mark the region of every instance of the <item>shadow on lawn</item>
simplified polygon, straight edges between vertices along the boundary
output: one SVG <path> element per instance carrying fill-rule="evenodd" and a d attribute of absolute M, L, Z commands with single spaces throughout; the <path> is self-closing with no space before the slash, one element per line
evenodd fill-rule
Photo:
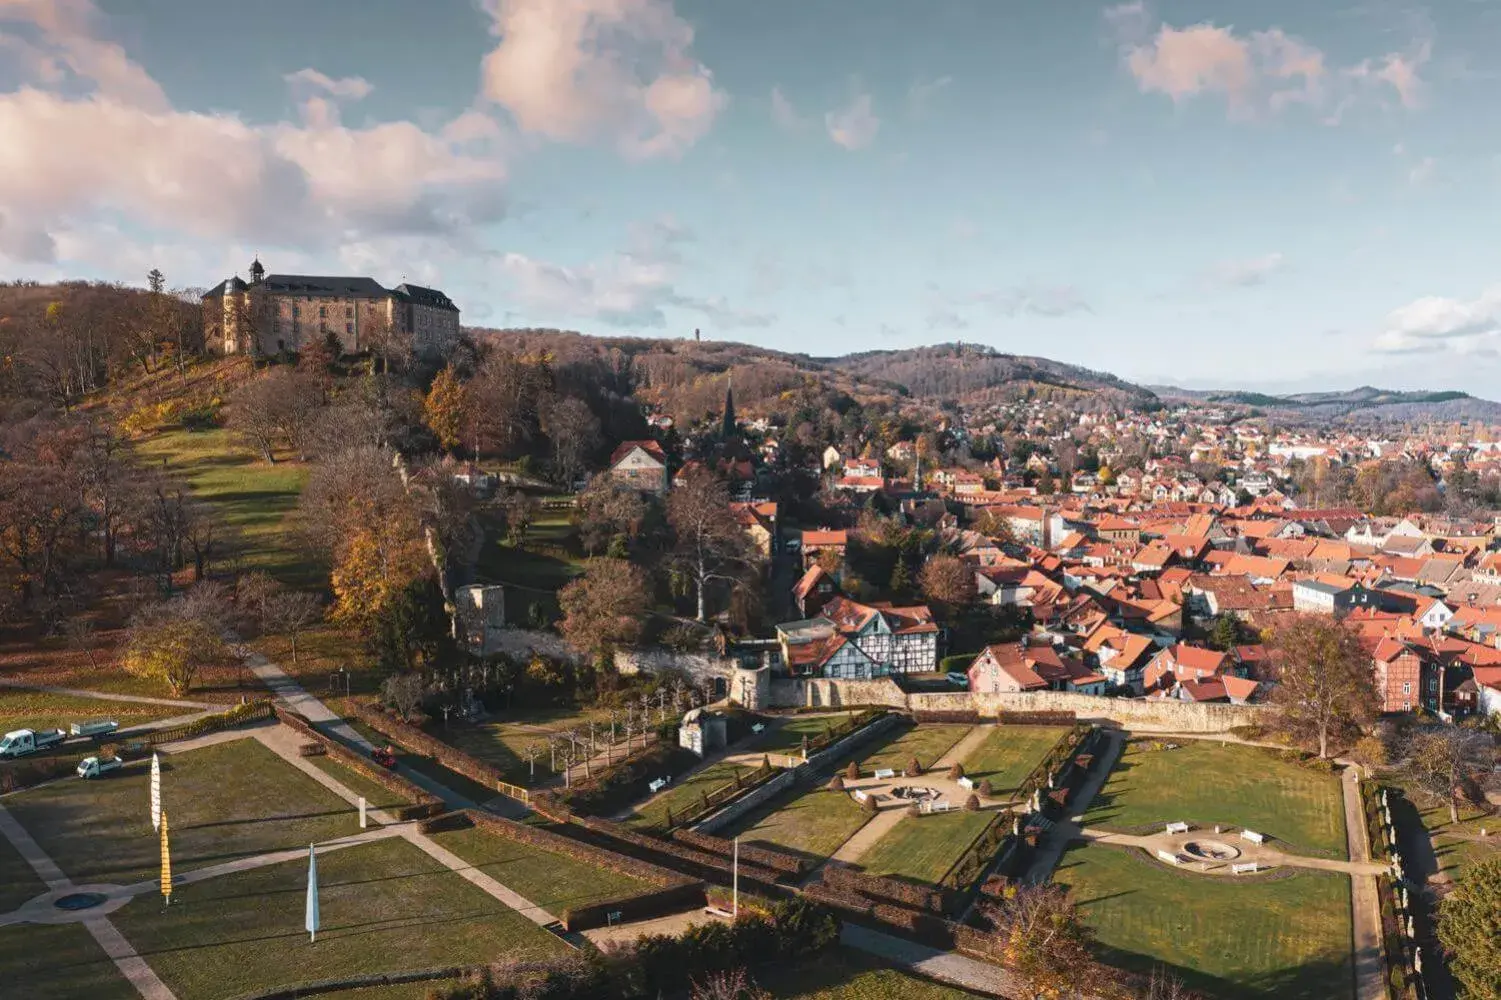
<path fill-rule="evenodd" d="M 406 928 L 423 928 L 462 924 L 478 919 L 493 917 L 495 913 L 485 910 L 475 910 L 470 912 L 436 917 L 419 914 L 389 919 L 378 919 L 357 923 L 325 926 L 319 929 L 320 940 L 332 938 L 350 938 Z M 308 934 L 302 927 L 283 932 L 237 937 L 227 937 L 220 940 L 144 949 L 137 952 L 144 958 L 262 942 L 305 941 Z M 173 910 L 186 915 L 192 906 L 191 902 L 173 904 Z"/>
<path fill-rule="evenodd" d="M 1354 1000 L 1355 990 L 1353 962 L 1321 960 L 1240 980 L 1230 980 L 1191 968 L 1170 964 L 1138 953 L 1097 945 L 1096 954 L 1104 964 L 1149 976 L 1156 969 L 1178 977 L 1190 989 L 1219 1000 Z"/>

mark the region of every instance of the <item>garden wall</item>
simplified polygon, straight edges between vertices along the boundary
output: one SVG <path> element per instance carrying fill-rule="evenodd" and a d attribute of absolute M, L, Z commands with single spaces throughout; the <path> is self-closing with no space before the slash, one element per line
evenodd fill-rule
<path fill-rule="evenodd" d="M 660 647 L 635 651 L 617 651 L 616 666 L 621 674 L 654 673 L 672 669 L 681 670 L 695 679 L 717 676 L 729 678 L 734 672 L 734 661 L 709 653 L 680 653 Z M 497 632 L 490 640 L 489 651 L 524 660 L 535 654 L 558 660 L 578 662 L 582 659 L 562 638 L 553 632 L 529 629 L 507 628 Z"/>
<path fill-rule="evenodd" d="M 855 705 L 882 705 L 913 712 L 977 712 L 992 719 L 1002 712 L 1074 712 L 1080 721 L 1111 723 L 1131 730 L 1197 733 L 1222 733 L 1236 726 L 1257 724 L 1263 717 L 1265 707 L 1098 697 L 1068 692 L 1039 692 L 988 694 L 957 692 L 907 694 L 890 677 L 867 681 L 820 679 L 772 681 L 771 704 L 775 707 L 820 707 L 837 708 Z"/>

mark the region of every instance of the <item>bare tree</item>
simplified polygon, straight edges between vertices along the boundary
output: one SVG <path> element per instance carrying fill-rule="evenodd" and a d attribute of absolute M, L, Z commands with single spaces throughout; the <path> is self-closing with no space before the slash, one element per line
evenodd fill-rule
<path fill-rule="evenodd" d="M 1479 775 L 1489 773 L 1496 760 L 1495 742 L 1490 734 L 1477 730 L 1442 725 L 1414 730 L 1405 747 L 1407 760 L 1405 770 L 1416 785 L 1431 796 L 1448 804 L 1451 823 L 1459 823 L 1459 806 L 1467 797 L 1467 787 Z"/>
<path fill-rule="evenodd" d="M 552 465 L 556 480 L 565 487 L 569 487 L 587 470 L 589 459 L 599 447 L 600 437 L 599 422 L 586 403 L 575 397 L 550 397 L 550 402 L 543 408 L 543 430 L 552 445 Z"/>
<path fill-rule="evenodd" d="M 696 590 L 696 619 L 702 623 L 706 617 L 706 590 L 714 581 L 737 585 L 754 567 L 753 548 L 748 537 L 730 513 L 730 500 L 723 482 L 706 470 L 699 468 L 690 472 L 681 485 L 673 490 L 668 500 L 667 515 L 676 537 L 673 564 L 688 575 Z"/>
<path fill-rule="evenodd" d="M 410 721 L 420 708 L 426 693 L 425 686 L 420 676 L 416 672 L 390 675 L 383 683 L 381 689 L 386 702 L 395 709 L 404 721 Z"/>
<path fill-rule="evenodd" d="M 267 607 L 265 619 L 267 630 L 285 635 L 289 641 L 292 663 L 294 667 L 298 664 L 299 639 L 306 630 L 322 619 L 323 605 L 317 595 L 304 591 L 286 591 L 274 596 Z"/>

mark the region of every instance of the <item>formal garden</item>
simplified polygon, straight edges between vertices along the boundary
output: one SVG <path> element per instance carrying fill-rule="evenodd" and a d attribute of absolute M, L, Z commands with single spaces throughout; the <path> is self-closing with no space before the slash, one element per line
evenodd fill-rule
<path fill-rule="evenodd" d="M 1251 830 L 1266 835 L 1278 850 L 1340 860 L 1348 858 L 1342 795 L 1339 779 L 1325 762 L 1302 760 L 1294 753 L 1206 740 L 1167 741 L 1163 739 L 1132 737 L 1084 818 L 1085 827 L 1131 834 L 1158 832 L 1166 823 L 1185 822 L 1197 828 L 1222 827 Z"/>

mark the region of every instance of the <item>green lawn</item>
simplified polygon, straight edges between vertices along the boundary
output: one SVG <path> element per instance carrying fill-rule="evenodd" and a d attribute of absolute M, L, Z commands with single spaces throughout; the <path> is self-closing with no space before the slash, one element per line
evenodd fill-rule
<path fill-rule="evenodd" d="M 1067 731 L 1067 727 L 998 725 L 991 728 L 984 742 L 962 762 L 967 776 L 977 781 L 989 778 L 997 795 L 1016 790 L 1047 753 Z"/>
<path fill-rule="evenodd" d="M 1268 835 L 1279 849 L 1338 859 L 1348 858 L 1340 779 L 1280 760 L 1260 748 L 1198 740 L 1183 741 L 1176 750 L 1150 750 L 1148 741 L 1131 741 L 1086 815 L 1085 825 L 1124 832 L 1145 832 L 1168 822 L 1185 821 L 1201 827 L 1220 825 L 1247 828 Z"/>
<path fill-rule="evenodd" d="M 221 522 L 234 534 L 244 557 L 243 568 L 265 570 L 293 586 L 316 587 L 326 583 L 326 567 L 314 557 L 290 521 L 309 472 L 306 464 L 287 462 L 267 464 L 241 445 L 224 428 L 196 432 L 174 428 L 134 442 L 134 450 L 145 465 L 160 468 L 184 480 L 198 497 L 210 504 Z"/>
<path fill-rule="evenodd" d="M 502 770 L 510 782 L 526 787 L 543 784 L 553 776 L 546 747 L 549 736 L 574 728 L 586 733 L 591 720 L 596 724 L 596 735 L 602 743 L 609 735 L 609 714 L 608 710 L 542 707 L 507 713 L 512 717 L 487 720 L 477 725 L 455 725 L 442 736 L 455 747 Z M 526 748 L 533 745 L 541 750 L 535 761 L 535 778 L 525 755 Z M 617 727 L 616 739 L 624 740 L 624 729 Z"/>
<path fill-rule="evenodd" d="M 0 836 L 0 912 L 9 912 L 29 900 L 47 891 L 46 884 L 16 850 L 7 838 Z"/>
<path fill-rule="evenodd" d="M 356 795 L 364 797 L 370 809 L 387 809 L 409 804 L 409 800 L 330 755 L 325 754 L 305 758 L 308 762 L 340 783 Z"/>
<path fill-rule="evenodd" d="M 356 809 L 252 739 L 247 738 L 162 757 L 164 808 L 168 815 L 174 867 L 180 872 L 260 853 L 301 846 L 359 832 Z M 127 884 L 154 877 L 159 868 L 159 840 L 149 824 L 149 766 L 142 760 L 105 779 L 86 781 L 74 778 L 8 796 L 3 804 L 73 881 Z"/>
<path fill-rule="evenodd" d="M 500 795 L 498 791 L 448 769 L 432 758 L 408 752 L 379 732 L 354 719 L 345 719 L 346 723 L 358 734 L 376 746 L 384 746 L 389 743 L 395 748 L 398 767 L 398 772 L 404 770 L 420 774 L 438 783 L 456 795 L 465 797 L 475 804 L 480 806 Z M 460 803 L 449 803 L 454 807 Z"/>
<path fill-rule="evenodd" d="M 1148 973 L 1156 963 L 1170 966 L 1191 988 L 1222 1000 L 1353 1000 L 1353 977 L 1350 884 L 1346 875 L 1313 871 L 1238 879 L 1209 877 L 1166 868 L 1134 850 L 1091 845 L 1073 847 L 1064 855 L 1054 880 L 1070 888 L 1089 923 L 1095 928 L 1104 961 Z"/>
<path fill-rule="evenodd" d="M 52 1000 L 138 1000 L 139 995 L 81 923 L 54 925 L 24 924 L 0 926 L 0 996 Z"/>
<path fill-rule="evenodd" d="M 804 963 L 784 969 L 763 969 L 757 976 L 758 985 L 767 990 L 778 1000 L 965 1000 L 983 995 L 930 981 L 883 965 L 876 958 L 851 949 L 837 948 Z"/>
<path fill-rule="evenodd" d="M 823 735 L 831 728 L 845 721 L 855 713 L 846 712 L 827 715 L 800 715 L 788 717 L 776 726 L 768 726 L 768 730 L 750 742 L 745 749 L 749 752 L 759 752 L 789 754 L 800 754 L 805 737 L 810 740 Z"/>
<path fill-rule="evenodd" d="M 528 625 L 530 606 L 534 603 L 540 604 L 549 619 L 558 615 L 557 591 L 580 574 L 585 560 L 578 543 L 577 534 L 567 511 L 540 512 L 519 548 L 507 540 L 499 518 L 487 512 L 480 515 L 485 538 L 480 550 L 476 569 L 479 582 L 504 584 L 513 589 L 506 601 L 507 620 L 513 624 Z"/>
<path fill-rule="evenodd" d="M 1451 824 L 1448 806 L 1442 803 L 1420 809 L 1419 818 L 1432 837 L 1435 855 L 1441 870 L 1456 878 L 1461 877 L 1462 870 L 1469 865 L 1501 852 L 1501 815 L 1488 815 L 1471 808 L 1460 809 L 1460 822 Z M 1487 831 L 1487 838 L 1483 841 L 1478 838 L 1482 827 Z"/>
<path fill-rule="evenodd" d="M 54 728 L 67 729 L 72 723 L 114 719 L 124 728 L 161 718 L 186 714 L 188 709 L 141 703 L 118 702 L 0 687 L 0 732 L 21 728 L 41 729 Z M 70 748 L 68 752 L 73 752 L 78 748 Z"/>
<path fill-rule="evenodd" d="M 863 748 L 855 753 L 866 773 L 879 769 L 890 768 L 901 772 L 914 755 L 925 768 L 929 768 L 973 728 L 967 725 L 922 724 L 898 731 L 899 735 L 872 750 Z"/>
<path fill-rule="evenodd" d="M 303 929 L 307 863 L 277 864 L 185 887 L 167 911 L 143 899 L 119 911 L 111 918 L 181 1000 L 221 1000 L 248 992 L 333 977 L 505 960 L 535 960 L 565 953 L 568 946 L 398 837 L 329 853 L 319 859 L 321 929 L 314 944 Z"/>
<path fill-rule="evenodd" d="M 762 842 L 819 858 L 829 856 L 872 817 L 848 793 L 828 791 L 821 784 L 808 789 L 776 797 L 755 809 L 719 835 L 729 837 L 738 836 L 749 842 Z"/>
<path fill-rule="evenodd" d="M 567 909 L 650 891 L 653 887 L 645 881 L 608 869 L 596 867 L 571 857 L 476 828 L 440 833 L 432 837 L 438 843 L 553 915 L 560 918 Z"/>
<path fill-rule="evenodd" d="M 995 815 L 994 811 L 967 812 L 960 810 L 936 815 L 904 817 L 857 861 L 869 874 L 901 876 L 936 885 L 959 859 Z"/>
<path fill-rule="evenodd" d="M 755 774 L 757 769 L 721 761 L 683 778 L 675 780 L 663 793 L 653 798 L 636 810 L 626 821 L 627 825 L 634 827 L 656 826 L 664 823 L 669 809 L 676 815 L 701 809 L 703 796 L 734 781 L 737 774 L 745 781 Z"/>

